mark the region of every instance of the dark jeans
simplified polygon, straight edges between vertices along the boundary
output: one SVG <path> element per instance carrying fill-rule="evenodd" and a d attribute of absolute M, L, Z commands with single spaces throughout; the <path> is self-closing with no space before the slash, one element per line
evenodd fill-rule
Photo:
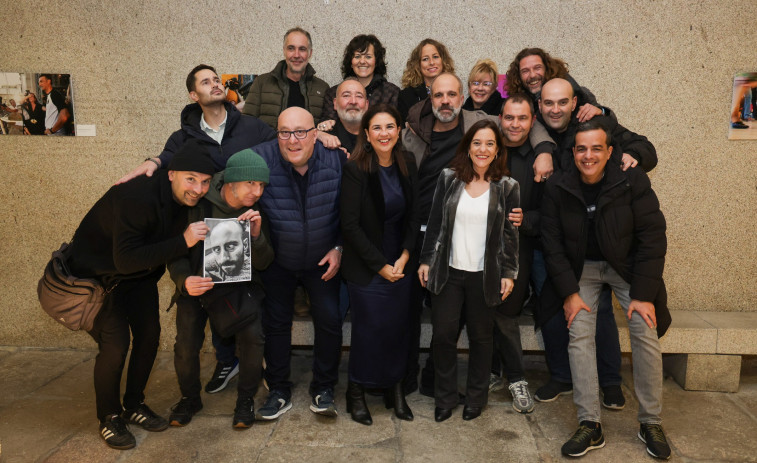
<path fill-rule="evenodd" d="M 522 347 L 520 334 L 519 317 L 502 313 L 494 308 L 494 318 L 495 322 L 494 337 L 495 354 L 492 356 L 501 360 L 503 367 L 503 372 L 509 383 L 524 380 L 525 378 Z M 492 364 L 492 370 L 494 373 L 495 363 L 493 359 Z"/>
<path fill-rule="evenodd" d="M 202 387 L 200 381 L 200 365 L 199 356 L 205 337 L 205 328 L 208 318 L 207 312 L 201 307 L 198 298 L 189 296 L 181 296 L 177 302 L 176 326 L 177 330 L 176 341 L 174 347 L 174 364 L 182 397 L 200 397 Z M 261 319 L 262 307 L 260 307 L 257 319 L 240 330 L 235 336 L 235 343 L 230 344 L 231 349 L 236 344 L 237 354 L 239 362 L 238 397 L 253 397 L 257 391 L 262 372 L 262 365 L 264 341 Z M 232 361 L 235 356 L 232 349 Z"/>
<path fill-rule="evenodd" d="M 314 327 L 313 365 L 313 378 L 310 385 L 310 393 L 314 394 L 326 388 L 333 388 L 337 382 L 342 342 L 342 318 L 339 307 L 340 289 L 341 279 L 338 275 L 328 281 L 320 279 L 327 268 L 321 267 L 300 271 L 289 271 L 275 262 L 267 269 L 261 273 L 267 296 L 264 302 L 263 325 L 265 336 L 265 358 L 267 366 L 265 376 L 271 390 L 277 389 L 291 391 L 290 371 L 291 335 L 294 306 L 294 291 L 298 284 L 304 286 L 309 295 L 311 303 L 310 311 Z"/>
<path fill-rule="evenodd" d="M 620 376 L 621 358 L 617 326 L 614 316 L 610 288 L 605 286 L 600 294 L 599 307 L 597 314 L 596 335 L 596 356 L 599 385 L 603 387 L 614 385 L 620 385 L 622 381 Z M 568 351 L 569 333 L 563 310 L 561 310 L 541 327 L 545 348 L 545 353 L 548 367 L 552 379 L 564 383 L 572 383 L 572 379 Z"/>
<path fill-rule="evenodd" d="M 130 346 L 130 330 L 133 337 L 132 351 L 127 372 L 126 390 L 123 399 L 123 406 L 128 409 L 135 408 L 144 400 L 144 392 L 159 346 L 160 327 L 159 316 L 159 302 L 156 277 L 149 277 L 144 279 L 121 282 L 108 296 L 89 333 L 98 344 L 99 352 L 96 358 L 94 369 L 94 380 L 98 418 L 103 422 L 107 416 L 121 413 L 123 409 L 120 398 L 120 385 L 126 357 Z"/>
<path fill-rule="evenodd" d="M 214 347 L 216 360 L 217 362 L 227 364 L 232 363 L 236 359 L 234 342 L 223 338 L 215 332 L 211 326 L 212 343 Z"/>
<path fill-rule="evenodd" d="M 468 374 L 466 392 L 466 405 L 474 407 L 484 407 L 488 400 L 488 383 L 493 345 L 493 308 L 486 305 L 483 292 L 483 272 L 468 272 L 450 268 L 448 279 L 439 295 L 432 295 L 432 320 L 433 328 L 432 351 L 435 369 L 435 401 L 437 407 L 449 409 L 453 408 L 458 404 L 457 377 L 457 343 L 460 320 L 464 303 L 469 347 Z"/>

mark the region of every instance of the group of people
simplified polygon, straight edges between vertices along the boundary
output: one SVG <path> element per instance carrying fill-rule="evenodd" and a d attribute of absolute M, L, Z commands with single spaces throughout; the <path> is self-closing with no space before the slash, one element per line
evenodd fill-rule
<path fill-rule="evenodd" d="M 53 87 L 53 76 L 49 74 L 41 74 L 37 82 L 43 97 L 41 102 L 35 93 L 27 90 L 20 104 L 17 105 L 15 99 L 10 99 L 8 105 L 3 104 L 0 97 L 0 112 L 13 113 L 17 114 L 23 122 L 23 135 L 53 135 L 58 136 L 71 134 L 73 125 L 73 118 L 69 104 L 64 96 Z"/>
<path fill-rule="evenodd" d="M 188 424 L 202 406 L 199 357 L 209 316 L 218 365 L 205 391 L 218 392 L 239 375 L 233 427 L 248 428 L 257 420 L 275 420 L 293 407 L 290 362 L 294 293 L 301 285 L 309 295 L 314 332 L 310 411 L 336 418 L 335 396 L 345 314 L 340 303 L 340 287 L 346 282 L 352 328 L 345 407 L 353 420 L 366 425 L 373 423 L 366 396 L 377 393 L 400 420 L 414 420 L 405 396 L 416 391 L 435 397 L 435 421 L 446 421 L 460 403 L 464 420 L 476 419 L 486 408 L 489 392 L 508 384 L 516 412 L 530 413 L 535 399 L 546 403 L 572 391 L 578 411 L 579 428 L 561 449 L 564 455 L 579 456 L 604 445 L 599 408 L 622 409 L 625 403 L 620 380 L 620 352 L 609 287 L 629 317 L 641 438 L 650 454 L 666 460 L 671 455 L 661 424 L 662 365 L 658 338 L 670 324 L 662 275 L 665 253 L 665 221 L 645 172 L 656 166 L 656 152 L 649 140 L 619 125 L 615 115 L 569 75 L 566 63 L 535 47 L 519 52 L 507 71 L 507 99 L 496 90 L 498 69 L 490 59 L 477 62 L 467 80 L 468 99 L 446 46 L 427 38 L 411 52 L 402 78 L 403 90 L 386 80 L 385 49 L 375 35 L 357 35 L 346 47 L 342 64 L 343 83 L 329 88 L 309 63 L 313 50 L 311 35 L 299 27 L 284 34 L 284 58 L 271 72 L 256 77 L 241 112 L 227 100 L 216 69 L 200 64 L 187 75 L 186 85 L 192 102 L 181 113 L 181 129 L 172 134 L 160 156 L 150 158 L 120 180 L 88 213 L 74 236 L 69 255 L 72 273 L 97 278 L 111 291 L 91 333 L 99 346 L 94 379 L 101 436 L 110 447 L 124 449 L 136 445 L 127 422 L 154 432 Z M 174 362 L 182 396 L 166 420 L 144 404 L 144 390 L 156 353 L 160 331 L 156 285 L 166 266 L 176 286 L 176 337 Z M 251 257 L 251 281 L 219 284 L 217 279 L 202 276 L 206 217 L 250 221 L 241 240 Z M 518 318 L 529 295 L 540 300 L 534 315 L 544 337 L 551 380 L 531 395 L 525 376 Z M 219 335 L 206 302 L 229 284 L 246 291 L 259 314 L 227 338 Z M 433 328 L 431 353 L 422 371 L 419 364 L 421 311 L 429 306 Z M 457 389 L 458 337 L 465 327 L 469 338 L 468 373 L 464 392 Z M 134 337 L 123 403 L 119 385 L 132 331 Z M 261 377 L 269 391 L 264 403 L 255 410 L 254 400 Z"/>

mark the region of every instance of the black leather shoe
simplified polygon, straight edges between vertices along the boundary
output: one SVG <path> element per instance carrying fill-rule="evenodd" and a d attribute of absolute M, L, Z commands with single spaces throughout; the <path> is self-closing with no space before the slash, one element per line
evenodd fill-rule
<path fill-rule="evenodd" d="M 434 417 L 436 422 L 442 422 L 446 420 L 451 417 L 452 413 L 452 409 L 448 409 L 437 407 L 435 407 Z"/>
<path fill-rule="evenodd" d="M 365 401 L 364 388 L 360 385 L 349 381 L 346 394 L 347 411 L 351 414 L 351 418 L 358 423 L 365 425 L 372 425 L 372 419 L 368 408 Z"/>
<path fill-rule="evenodd" d="M 466 406 L 463 408 L 463 412 L 462 416 L 463 420 L 468 421 L 472 420 L 480 416 L 482 412 L 482 407 L 476 407 Z"/>
<path fill-rule="evenodd" d="M 394 408 L 396 416 L 400 419 L 407 421 L 411 421 L 415 418 L 406 401 L 404 392 L 403 383 L 399 382 L 390 388 L 386 389 L 384 396 L 384 402 L 387 409 Z"/>

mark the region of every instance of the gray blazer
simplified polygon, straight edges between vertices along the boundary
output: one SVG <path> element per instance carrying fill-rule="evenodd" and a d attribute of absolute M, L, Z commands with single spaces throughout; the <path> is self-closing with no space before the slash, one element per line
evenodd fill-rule
<path fill-rule="evenodd" d="M 496 182 L 490 182 L 490 200 L 487 218 L 487 233 L 483 275 L 484 285 L 483 290 L 487 305 L 494 306 L 501 303 L 500 282 L 502 278 L 516 279 L 518 275 L 518 231 L 507 218 L 507 214 L 514 208 L 519 207 L 520 197 L 518 182 L 506 176 Z M 437 296 L 447 282 L 449 271 L 449 262 L 453 228 L 458 205 L 465 183 L 457 179 L 453 170 L 448 167 L 441 172 L 436 188 L 420 258 L 420 263 L 430 265 L 427 289 Z"/>

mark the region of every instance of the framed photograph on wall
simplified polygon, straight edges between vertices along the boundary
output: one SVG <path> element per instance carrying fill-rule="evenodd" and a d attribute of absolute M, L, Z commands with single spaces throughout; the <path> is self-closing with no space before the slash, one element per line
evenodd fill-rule
<path fill-rule="evenodd" d="M 734 79 L 732 94 L 732 101 L 729 125 L 729 132 L 728 139 L 734 140 L 757 139 L 757 72 L 746 72 L 737 74 Z"/>
<path fill-rule="evenodd" d="M 27 135 L 70 136 L 75 135 L 74 114 L 74 104 L 71 74 L 37 73 L 22 73 L 0 72 L 0 135 Z"/>

